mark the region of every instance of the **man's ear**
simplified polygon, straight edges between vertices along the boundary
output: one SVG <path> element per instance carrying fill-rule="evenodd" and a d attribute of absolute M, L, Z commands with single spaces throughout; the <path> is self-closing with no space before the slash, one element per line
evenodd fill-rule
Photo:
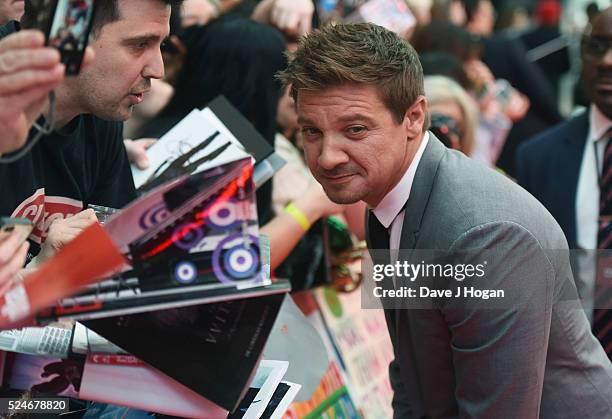
<path fill-rule="evenodd" d="M 404 123 L 408 138 L 415 138 L 421 135 L 427 118 L 427 101 L 424 95 L 420 95 L 408 109 L 405 114 Z"/>

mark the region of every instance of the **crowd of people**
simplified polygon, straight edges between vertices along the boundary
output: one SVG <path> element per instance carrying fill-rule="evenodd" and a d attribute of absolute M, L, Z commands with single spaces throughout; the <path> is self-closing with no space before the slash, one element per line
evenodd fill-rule
<path fill-rule="evenodd" d="M 320 3 L 309 0 L 99 0 L 89 43 L 79 75 L 67 77 L 59 52 L 46 44 L 32 1 L 0 1 L 0 216 L 30 218 L 35 228 L 25 244 L 14 233 L 0 243 L 0 287 L 4 289 L 43 264 L 97 219 L 90 204 L 120 209 L 137 197 L 129 164 L 148 168 L 147 148 L 195 108 L 202 108 L 218 95 L 224 95 L 257 129 L 288 164 L 256 192 L 260 230 L 270 241 L 272 272 L 293 281 L 293 289 L 307 289 L 318 283 L 316 266 L 323 264 L 321 230 L 312 227 L 332 217 L 342 225 L 353 243 L 366 239 L 370 248 L 486 247 L 514 241 L 524 258 L 539 258 L 538 248 L 579 249 L 572 261 L 573 283 L 584 310 L 566 310 L 556 303 L 557 293 L 567 292 L 567 283 L 554 282 L 545 292 L 534 285 L 533 292 L 550 302 L 538 316 L 473 311 L 455 312 L 436 309 L 430 318 L 387 310 L 386 315 L 396 357 L 390 368 L 396 417 L 498 417 L 578 417 L 612 417 L 612 287 L 599 274 L 597 251 L 612 248 L 612 91 L 612 8 L 589 7 L 588 23 L 580 33 L 562 33 L 563 8 L 558 0 L 507 1 L 475 0 L 403 0 L 416 20 L 413 29 L 398 35 L 374 25 L 323 21 Z M 577 109 L 570 117 L 560 104 L 569 85 L 561 82 L 577 64 L 572 62 L 572 39 L 579 40 L 580 77 L 573 92 Z M 91 411 L 113 413 L 114 406 L 96 406 Z M 549 269 L 562 269 L 564 262 L 556 260 Z M 434 342 L 417 349 L 424 338 Z M 342 20 L 341 12 L 326 15 Z"/>

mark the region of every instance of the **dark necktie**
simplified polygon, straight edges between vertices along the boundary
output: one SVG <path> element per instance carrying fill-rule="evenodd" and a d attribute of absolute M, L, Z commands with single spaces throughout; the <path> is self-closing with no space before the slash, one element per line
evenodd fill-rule
<path fill-rule="evenodd" d="M 390 235 L 388 229 L 383 226 L 373 212 L 370 209 L 368 212 L 368 226 L 369 240 L 368 245 L 370 249 L 374 249 L 387 250 L 390 248 Z M 389 264 L 389 261 L 384 262 Z"/>
<path fill-rule="evenodd" d="M 608 267 L 606 265 L 597 267 L 598 274 L 595 285 L 595 309 L 593 315 L 593 332 L 601 343 L 609 358 L 612 360 L 612 278 L 605 273 L 610 270 L 612 266 Z M 598 250 L 612 249 L 612 128 L 610 128 L 602 138 L 606 143 L 600 180 L 600 202 L 598 238 Z M 600 255 L 599 260 L 607 260 L 608 266 L 612 258 Z"/>
<path fill-rule="evenodd" d="M 386 265 L 390 264 L 390 256 L 389 252 L 390 244 L 390 237 L 389 230 L 383 226 L 372 211 L 368 210 L 368 238 L 368 248 L 375 251 L 374 252 L 370 251 L 370 255 L 374 264 L 382 265 Z M 380 284 L 384 289 L 389 290 L 394 289 L 395 285 L 393 278 L 385 276 L 383 280 Z M 394 307 L 398 300 L 386 298 L 383 297 L 382 300 L 385 308 L 390 308 Z"/>

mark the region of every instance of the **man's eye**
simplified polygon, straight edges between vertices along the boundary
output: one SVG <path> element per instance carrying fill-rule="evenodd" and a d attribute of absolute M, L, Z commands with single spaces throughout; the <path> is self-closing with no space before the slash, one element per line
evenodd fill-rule
<path fill-rule="evenodd" d="M 320 132 L 315 128 L 307 127 L 303 127 L 305 128 L 302 128 L 302 133 L 303 135 L 311 137 L 316 135 Z"/>
<path fill-rule="evenodd" d="M 351 126 L 347 128 L 347 132 L 354 135 L 356 134 L 360 134 L 366 131 L 367 130 L 366 127 L 362 126 Z"/>
<path fill-rule="evenodd" d="M 604 39 L 596 38 L 584 38 L 582 44 L 583 50 L 588 54 L 596 57 L 600 57 L 606 54 L 607 50 L 612 47 L 612 42 Z"/>
<path fill-rule="evenodd" d="M 132 45 L 133 48 L 138 51 L 147 49 L 149 45 L 149 41 L 141 41 L 133 44 Z"/>

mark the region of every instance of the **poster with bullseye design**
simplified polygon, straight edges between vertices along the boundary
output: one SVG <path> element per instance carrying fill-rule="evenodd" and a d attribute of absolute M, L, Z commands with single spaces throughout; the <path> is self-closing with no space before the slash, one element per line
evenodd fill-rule
<path fill-rule="evenodd" d="M 81 320 L 193 305 L 267 293 L 270 280 L 263 275 L 259 239 L 255 189 L 252 181 L 253 165 L 249 157 L 194 174 L 176 179 L 153 190 L 110 218 L 104 226 L 131 263 L 129 268 L 120 275 L 90 286 L 76 296 L 62 300 L 57 306 L 42 313 L 42 319 L 66 318 Z"/>

